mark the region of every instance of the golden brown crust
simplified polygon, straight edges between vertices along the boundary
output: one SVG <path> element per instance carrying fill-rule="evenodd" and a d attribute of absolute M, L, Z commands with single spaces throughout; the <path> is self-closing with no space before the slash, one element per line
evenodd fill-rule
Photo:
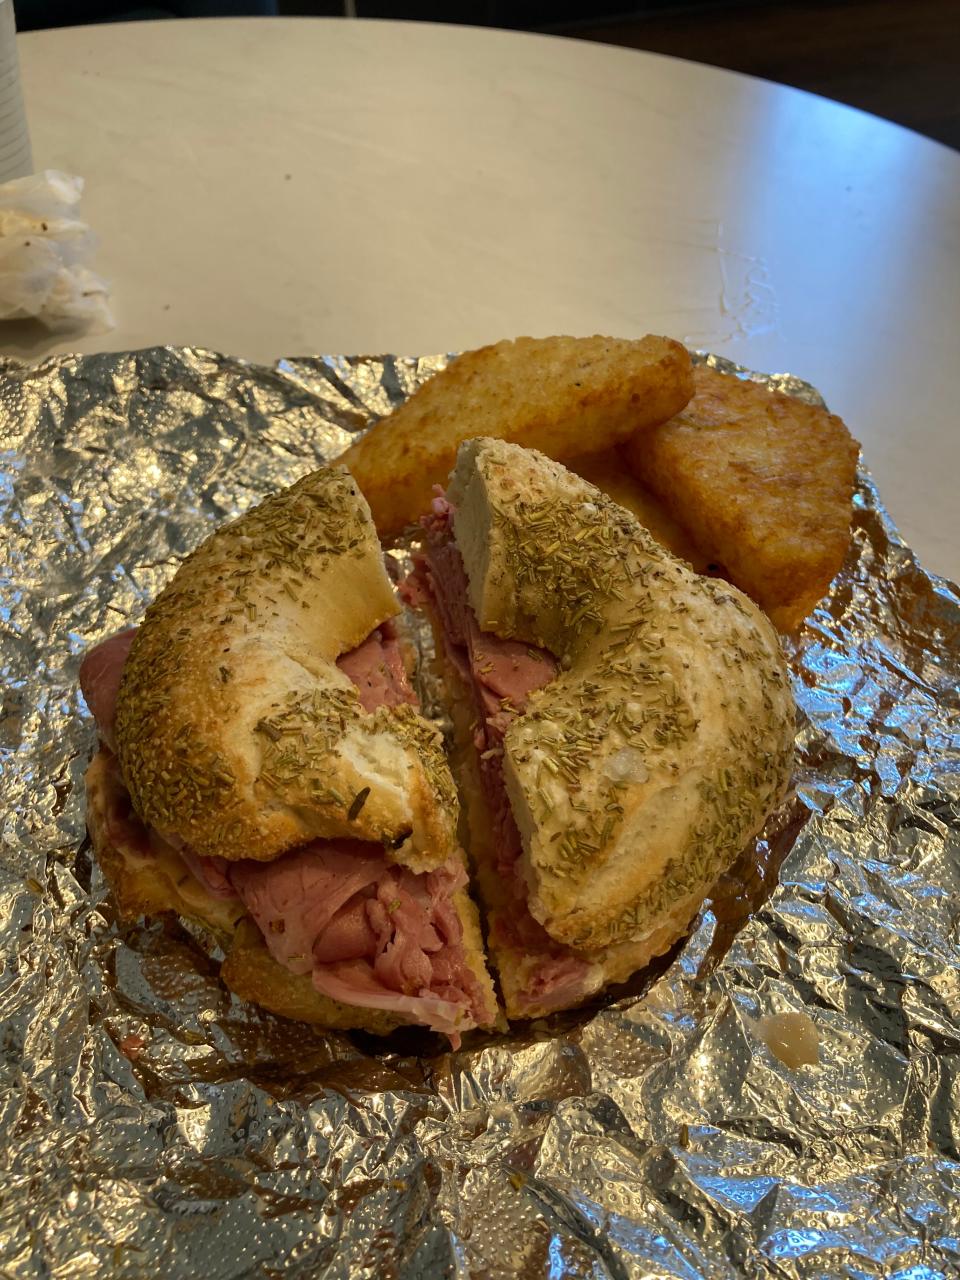
<path fill-rule="evenodd" d="M 109 883 L 120 917 L 125 920 L 168 913 L 173 913 L 206 927 L 222 942 L 228 942 L 245 911 L 239 902 L 215 898 L 199 884 L 174 849 L 159 843 L 147 846 L 148 832 L 141 828 L 138 839 L 125 838 L 125 832 L 116 829 L 115 807 L 123 801 L 123 789 L 116 761 L 103 749 L 92 758 L 85 777 L 87 805 L 86 818 L 94 854 Z M 141 827 L 134 814 L 130 822 Z"/>
<path fill-rule="evenodd" d="M 174 578 L 147 611 L 125 665 L 118 698 L 116 732 L 120 762 L 137 812 L 158 832 L 179 837 L 202 855 L 267 859 L 314 838 L 346 838 L 383 842 L 416 871 L 445 862 L 456 823 L 455 796 L 436 729 L 407 706 L 364 712 L 354 685 L 335 663 L 398 609 L 368 510 L 351 476 L 338 466 L 315 472 L 216 532 L 183 562 Z"/>
<path fill-rule="evenodd" d="M 696 393 L 686 409 L 664 424 L 636 435 L 623 450 L 636 476 L 659 496 L 708 560 L 720 563 L 729 579 L 755 599 L 783 633 L 795 629 L 825 593 L 844 560 L 850 537 L 851 502 L 859 448 L 839 417 L 757 384 L 701 366 L 694 370 Z"/>
<path fill-rule="evenodd" d="M 433 486 L 444 482 L 455 461 L 457 447 L 465 438 L 481 435 L 501 437 L 565 458 L 606 448 L 677 413 L 693 393 L 689 352 L 672 339 L 650 336 L 634 341 L 597 336 L 590 338 L 555 337 L 508 340 L 461 355 L 346 451 L 340 460 L 351 469 L 368 501 L 381 536 L 394 535 L 428 509 Z"/>
<path fill-rule="evenodd" d="M 556 940 L 588 953 L 622 943 L 642 943 L 684 900 L 700 901 L 783 797 L 792 763 L 795 710 L 787 669 L 775 632 L 763 614 L 733 587 L 698 576 L 663 549 L 631 515 L 556 462 L 497 440 L 474 440 L 462 446 L 448 490 L 474 611 L 482 629 L 547 649 L 561 661 L 561 674 L 529 698 L 525 712 L 513 719 L 504 739 L 504 779 L 524 845 L 523 863 L 532 914 Z"/>

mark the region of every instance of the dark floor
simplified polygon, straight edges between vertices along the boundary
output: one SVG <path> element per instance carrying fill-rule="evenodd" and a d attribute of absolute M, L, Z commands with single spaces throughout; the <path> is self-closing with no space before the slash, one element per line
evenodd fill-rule
<path fill-rule="evenodd" d="M 960 150 L 960 0 L 628 0 L 353 0 L 359 17 L 409 18 L 467 23 L 544 31 L 659 52 L 737 70 L 815 92 L 883 116 Z M 344 0 L 279 0 L 280 13 L 344 13 Z"/>
<path fill-rule="evenodd" d="M 668 54 L 744 72 L 815 92 L 890 119 L 960 150 L 960 0 L 810 0 L 790 3 L 743 3 L 727 7 L 657 13 L 599 24 L 565 25 L 559 30 L 584 38 Z"/>

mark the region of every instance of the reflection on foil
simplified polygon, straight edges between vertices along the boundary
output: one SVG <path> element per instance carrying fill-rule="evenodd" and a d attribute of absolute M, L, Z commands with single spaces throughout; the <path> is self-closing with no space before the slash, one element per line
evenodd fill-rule
<path fill-rule="evenodd" d="M 867 474 L 858 482 L 852 552 L 831 593 L 790 650 L 801 717 L 796 794 L 723 883 L 688 941 L 656 969 L 592 1008 L 468 1042 L 456 1055 L 414 1031 L 385 1042 L 306 1029 L 242 1005 L 219 985 L 214 957 L 178 925 L 159 921 L 119 931 L 84 840 L 82 775 L 94 736 L 75 684 L 83 648 L 141 613 L 181 557 L 216 524 L 336 453 L 359 427 L 394 404 L 444 361 L 328 358 L 284 361 L 268 370 L 197 350 L 162 350 L 0 367 L 2 709 L 2 987 L 0 1270 L 18 1276 L 518 1277 L 949 1276 L 960 1270 L 960 947 L 958 591 L 922 571 L 894 532 Z M 784 1026 L 809 1036 L 804 1060 L 785 1065 Z M 762 378 L 798 395 L 816 396 L 804 383 Z"/>

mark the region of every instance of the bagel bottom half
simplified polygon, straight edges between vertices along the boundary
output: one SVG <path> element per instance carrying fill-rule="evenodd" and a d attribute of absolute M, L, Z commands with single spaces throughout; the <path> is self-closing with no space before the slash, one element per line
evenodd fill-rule
<path fill-rule="evenodd" d="M 226 954 L 219 973 L 226 986 L 236 995 L 281 1016 L 333 1029 L 359 1029 L 382 1035 L 413 1022 L 411 1018 L 385 1010 L 340 1003 L 316 990 L 309 975 L 294 974 L 272 957 L 257 926 L 238 900 L 221 898 L 208 891 L 192 873 L 175 849 L 152 836 L 134 813 L 115 757 L 104 748 L 96 753 L 86 773 L 87 824 L 94 853 L 112 889 L 114 902 L 123 921 L 171 913 L 200 925 L 210 933 Z M 496 1000 L 486 966 L 477 910 L 464 888 L 452 896 L 461 927 L 464 960 L 493 1009 Z"/>

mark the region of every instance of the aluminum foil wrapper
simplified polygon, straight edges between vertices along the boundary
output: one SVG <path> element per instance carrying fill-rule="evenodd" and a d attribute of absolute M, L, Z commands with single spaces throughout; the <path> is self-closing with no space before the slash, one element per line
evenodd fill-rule
<path fill-rule="evenodd" d="M 958 715 L 958 590 L 924 572 L 897 535 L 866 472 L 856 489 L 853 547 L 846 566 L 790 651 L 801 717 L 795 794 L 705 908 L 689 940 L 650 973 L 591 1007 L 497 1035 L 474 1035 L 455 1055 L 426 1033 L 401 1033 L 387 1041 L 315 1031 L 249 1008 L 221 988 L 213 959 L 175 922 L 120 929 L 84 838 L 83 773 L 96 736 L 75 682 L 84 648 L 140 615 L 183 556 L 215 525 L 329 458 L 442 364 L 442 360 L 316 358 L 260 368 L 200 350 L 161 349 L 0 367 L 3 526 L 0 917 L 2 1037 L 0 1275 L 22 1277 L 483 1277 L 896 1277 L 927 1280 L 960 1272 L 960 719 Z M 792 378 L 760 379 L 813 400 L 817 393 Z"/>

